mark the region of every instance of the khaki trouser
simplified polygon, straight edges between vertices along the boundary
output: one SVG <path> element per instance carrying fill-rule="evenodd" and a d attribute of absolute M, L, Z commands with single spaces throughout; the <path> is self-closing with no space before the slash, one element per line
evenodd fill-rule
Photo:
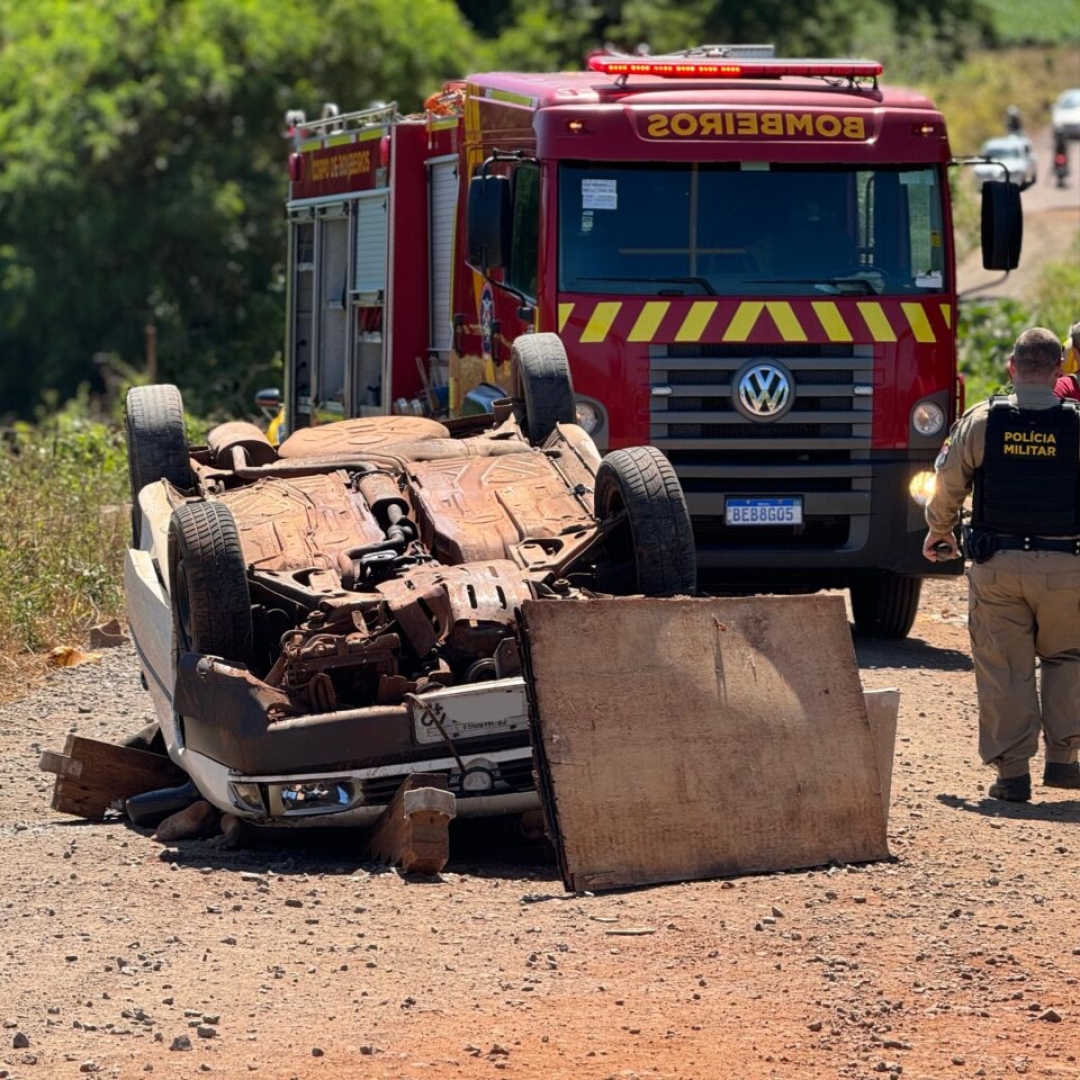
<path fill-rule="evenodd" d="M 969 623 L 979 708 L 979 753 L 984 762 L 995 765 L 1002 778 L 1027 773 L 1029 759 L 1035 755 L 1042 730 L 1047 762 L 1075 762 L 1080 744 L 1080 558 L 1066 553 L 1003 551 L 981 564 L 972 564 L 969 573 Z M 1041 659 L 1041 681 L 1036 689 L 1035 656 Z"/>

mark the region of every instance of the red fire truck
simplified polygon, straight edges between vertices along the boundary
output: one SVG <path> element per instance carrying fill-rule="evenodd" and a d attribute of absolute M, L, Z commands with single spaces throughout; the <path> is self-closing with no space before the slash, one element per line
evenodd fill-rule
<path fill-rule="evenodd" d="M 400 116 L 393 105 L 297 124 L 289 168 L 289 278 L 284 422 L 290 429 L 334 417 L 390 412 L 463 414 L 521 392 L 520 357 L 539 358 L 542 382 L 568 359 L 574 387 L 570 414 L 604 450 L 647 443 L 663 449 L 678 473 L 693 516 L 701 580 L 728 591 L 850 588 L 856 625 L 865 632 L 903 637 L 914 619 L 923 575 L 961 572 L 960 563 L 928 563 L 919 553 L 926 526 L 908 488 L 924 479 L 962 401 L 955 346 L 957 296 L 948 177 L 952 159 L 942 116 L 923 95 L 880 85 L 881 65 L 869 60 L 777 60 L 769 48 L 710 46 L 664 57 L 591 56 L 587 71 L 555 74 L 490 73 L 447 84 L 418 115 Z M 1020 256 L 1020 189 L 1004 181 L 982 186 L 983 255 L 987 268 L 1012 269 Z"/>

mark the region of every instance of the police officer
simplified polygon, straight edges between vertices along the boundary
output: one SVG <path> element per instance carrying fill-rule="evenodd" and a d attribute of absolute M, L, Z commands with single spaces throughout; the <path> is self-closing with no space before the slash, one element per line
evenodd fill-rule
<path fill-rule="evenodd" d="M 984 762 L 997 768 L 997 778 L 988 791 L 992 798 L 1020 802 L 1031 799 L 1030 759 L 1036 754 L 1041 728 L 1045 751 L 1044 787 L 1080 789 L 1080 511 L 1080 408 L 1055 396 L 1053 388 L 1062 371 L 1062 344 L 1052 331 L 1036 327 L 1019 335 L 1008 362 L 1015 393 L 975 405 L 956 423 L 937 460 L 935 490 L 925 511 L 929 529 L 922 552 L 931 562 L 960 555 L 954 533 L 967 493 L 973 494 L 969 549 L 969 626 L 979 708 L 979 752 Z M 1041 661 L 1040 687 L 1036 688 L 1036 655 Z"/>

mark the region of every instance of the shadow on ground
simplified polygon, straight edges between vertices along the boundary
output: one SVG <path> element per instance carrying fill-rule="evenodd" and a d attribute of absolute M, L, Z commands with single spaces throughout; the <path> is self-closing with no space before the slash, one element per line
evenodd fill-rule
<path fill-rule="evenodd" d="M 945 806 L 985 817 L 1019 821 L 1070 822 L 1080 821 L 1080 801 L 1073 799 L 1045 802 L 1039 802 L 1036 794 L 1031 802 L 1017 803 L 984 797 L 978 800 L 947 794 L 937 794 L 937 801 Z"/>
<path fill-rule="evenodd" d="M 221 837 L 177 841 L 161 849 L 160 860 L 186 868 L 211 868 L 243 873 L 350 875 L 360 872 L 372 874 L 393 873 L 418 884 L 438 884 L 441 876 L 403 875 L 399 870 L 368 862 L 359 855 L 363 845 L 363 830 L 351 828 L 259 829 L 246 826 L 240 846 L 228 849 Z M 535 880 L 546 891 L 562 889 L 553 848 L 546 842 L 521 837 L 516 817 L 454 821 L 450 827 L 450 860 L 444 872 L 493 879 Z M 131 830 L 150 840 L 152 830 L 128 825 Z"/>
<path fill-rule="evenodd" d="M 894 640 L 864 637 L 856 634 L 854 638 L 855 650 L 860 667 L 875 667 L 909 669 L 925 669 L 945 671 L 969 671 L 973 669 L 971 657 L 968 652 L 954 649 L 937 647 L 917 638 Z"/>

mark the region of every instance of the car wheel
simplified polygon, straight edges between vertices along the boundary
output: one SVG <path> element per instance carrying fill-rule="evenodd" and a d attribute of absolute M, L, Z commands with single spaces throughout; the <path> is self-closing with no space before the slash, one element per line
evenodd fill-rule
<path fill-rule="evenodd" d="M 532 445 L 540 445 L 555 429 L 558 423 L 576 423 L 576 414 L 571 376 L 565 348 L 556 333 L 539 333 L 520 336 L 513 344 L 511 354 L 511 368 L 513 384 L 513 396 L 524 403 L 524 431 Z"/>
<path fill-rule="evenodd" d="M 692 594 L 696 591 L 696 549 L 689 513 L 679 481 L 668 459 L 657 448 L 646 446 L 613 451 L 603 458 L 596 475 L 594 494 L 595 515 L 611 529 L 605 540 L 606 562 L 601 574 L 614 588 L 610 591 L 638 593 L 648 596 L 666 596 Z"/>
<path fill-rule="evenodd" d="M 142 519 L 138 501 L 139 492 L 148 484 L 164 479 L 180 489 L 190 488 L 192 479 L 181 392 L 173 385 L 134 386 L 126 396 L 125 423 L 132 505 L 133 542 L 136 547 L 140 544 Z"/>
<path fill-rule="evenodd" d="M 246 567 L 238 532 L 232 513 L 224 503 L 208 500 L 185 502 L 173 511 L 169 526 L 168 551 L 175 639 L 178 650 L 217 656 L 229 661 L 249 665 L 252 649 L 252 623 Z"/>

